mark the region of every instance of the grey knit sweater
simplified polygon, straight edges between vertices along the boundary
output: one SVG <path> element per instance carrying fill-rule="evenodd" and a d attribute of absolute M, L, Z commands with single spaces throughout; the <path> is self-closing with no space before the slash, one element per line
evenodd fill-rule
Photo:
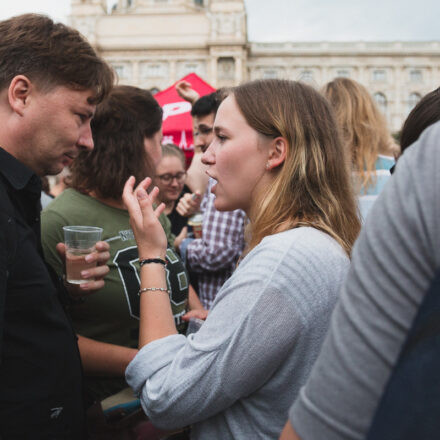
<path fill-rule="evenodd" d="M 339 245 L 327 235 L 313 228 L 303 227 L 267 237 L 245 257 L 233 275 L 220 290 L 207 320 L 196 334 L 190 336 L 174 335 L 153 342 L 143 347 L 128 367 L 126 373 L 127 381 L 140 396 L 143 408 L 154 424 L 161 428 L 170 429 L 192 424 L 192 439 L 277 439 L 287 418 L 289 407 L 307 378 L 327 330 L 331 313 L 349 266 L 349 260 Z"/>

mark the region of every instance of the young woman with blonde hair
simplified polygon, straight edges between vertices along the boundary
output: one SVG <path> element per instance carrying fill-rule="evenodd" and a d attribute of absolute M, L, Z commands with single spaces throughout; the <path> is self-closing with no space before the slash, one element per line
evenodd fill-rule
<path fill-rule="evenodd" d="M 162 262 L 167 242 L 158 221 L 163 205 L 154 208 L 158 188 L 147 193 L 151 180 L 145 179 L 134 189 L 134 178 L 129 179 L 124 190 L 124 200 L 128 208 L 141 259 L 145 260 L 141 270 L 141 315 L 139 343 L 140 351 L 128 367 L 126 374 L 128 382 L 140 396 L 145 412 L 157 427 L 172 429 L 192 424 L 192 439 L 276 439 L 281 431 L 287 411 L 305 380 L 318 353 L 329 323 L 329 318 L 348 268 L 350 251 L 359 229 L 354 198 L 350 191 L 348 168 L 331 109 L 325 99 L 310 87 L 293 81 L 265 80 L 245 84 L 232 89 L 220 106 L 214 124 L 215 138 L 202 158 L 209 167 L 207 173 L 218 182 L 212 190 L 216 197 L 215 205 L 218 210 L 244 209 L 250 220 L 250 238 L 247 250 L 237 269 L 218 294 L 206 321 L 198 332 L 186 338 L 177 334 L 171 315 L 164 268 Z"/>
<path fill-rule="evenodd" d="M 357 82 L 348 78 L 336 78 L 325 86 L 323 92 L 334 109 L 337 121 L 341 131 L 343 139 L 348 150 L 352 165 L 355 191 L 358 195 L 360 212 L 363 220 L 367 215 L 369 210 L 391 175 L 390 170 L 394 164 L 394 154 L 396 149 L 386 125 L 386 121 L 366 88 Z"/>

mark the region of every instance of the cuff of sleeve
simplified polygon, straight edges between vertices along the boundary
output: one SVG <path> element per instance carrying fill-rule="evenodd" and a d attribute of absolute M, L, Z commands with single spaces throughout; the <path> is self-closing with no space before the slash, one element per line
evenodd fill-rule
<path fill-rule="evenodd" d="M 153 341 L 142 348 L 128 365 L 125 373 L 127 382 L 138 396 L 148 378 L 161 369 L 172 362 L 178 350 L 184 346 L 186 342 L 186 337 L 182 335 L 171 335 L 166 337 Z"/>
<path fill-rule="evenodd" d="M 179 249 L 181 258 L 185 265 L 187 264 L 187 249 L 189 245 L 195 239 L 191 238 L 185 238 L 181 243 Z"/>

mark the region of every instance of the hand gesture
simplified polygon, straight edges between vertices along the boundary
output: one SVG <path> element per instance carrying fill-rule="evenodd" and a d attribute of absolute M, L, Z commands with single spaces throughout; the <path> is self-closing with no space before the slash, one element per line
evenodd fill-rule
<path fill-rule="evenodd" d="M 130 216 L 130 222 L 138 247 L 139 258 L 164 258 L 166 253 L 167 245 L 167 241 L 165 233 L 161 224 L 158 219 L 164 210 L 165 206 L 162 202 L 155 210 L 153 204 L 157 201 L 159 190 L 156 186 L 148 195 L 147 190 L 150 186 L 152 182 L 151 178 L 147 177 L 134 190 L 135 179 L 132 175 L 127 181 L 124 187 L 122 198 Z"/>
<path fill-rule="evenodd" d="M 201 193 L 197 190 L 194 194 L 188 193 L 184 194 L 180 199 L 176 208 L 176 210 L 181 216 L 188 217 L 194 214 L 199 210 L 202 199 Z"/>
<path fill-rule="evenodd" d="M 104 277 L 110 272 L 107 263 L 110 257 L 109 251 L 110 247 L 108 243 L 103 241 L 98 241 L 95 246 L 96 251 L 91 253 L 85 257 L 87 263 L 96 263 L 96 266 L 81 272 L 81 277 L 88 282 L 77 285 L 66 283 L 66 289 L 73 298 L 79 298 L 90 294 L 104 287 Z M 65 264 L 66 247 L 64 243 L 58 243 L 56 249 L 62 260 Z"/>
<path fill-rule="evenodd" d="M 175 87 L 178 94 L 181 98 L 193 104 L 199 99 L 200 95 L 194 90 L 189 82 L 185 81 L 181 81 L 177 83 Z"/>

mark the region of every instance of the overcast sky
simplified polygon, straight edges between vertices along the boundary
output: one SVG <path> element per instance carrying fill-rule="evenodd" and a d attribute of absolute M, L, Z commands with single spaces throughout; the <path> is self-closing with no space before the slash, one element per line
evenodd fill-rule
<path fill-rule="evenodd" d="M 245 0 L 248 16 L 248 36 L 251 41 L 319 41 L 326 40 L 339 41 L 362 40 L 440 40 L 440 0 L 435 0 Z M 0 19 L 25 12 L 35 12 L 46 13 L 54 18 L 65 22 L 70 9 L 70 0 L 0 0 Z M 109 4 L 113 4 L 115 0 L 109 0 Z"/>

